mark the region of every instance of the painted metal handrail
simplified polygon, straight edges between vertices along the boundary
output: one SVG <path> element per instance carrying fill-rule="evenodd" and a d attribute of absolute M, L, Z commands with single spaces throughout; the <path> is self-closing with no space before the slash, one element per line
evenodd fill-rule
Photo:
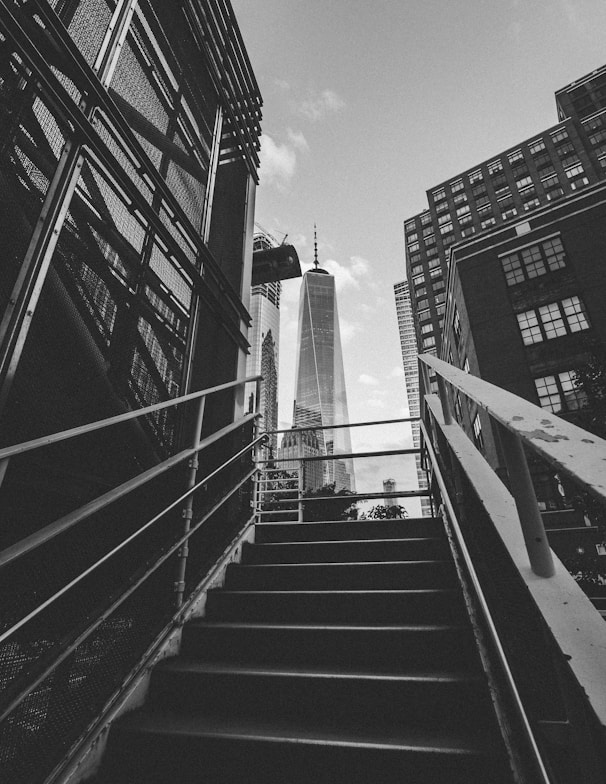
<path fill-rule="evenodd" d="M 603 504 L 606 504 L 606 441 L 510 392 L 472 375 L 431 355 L 420 355 L 426 390 L 430 389 L 428 369 L 436 371 L 445 424 L 452 424 L 453 418 L 449 387 L 456 388 L 480 407 L 500 426 L 501 441 L 510 483 L 510 489 L 516 504 L 532 569 L 540 577 L 551 577 L 554 573 L 553 559 L 538 506 L 524 450 L 524 444 L 537 453 L 559 472 L 566 474 Z"/>

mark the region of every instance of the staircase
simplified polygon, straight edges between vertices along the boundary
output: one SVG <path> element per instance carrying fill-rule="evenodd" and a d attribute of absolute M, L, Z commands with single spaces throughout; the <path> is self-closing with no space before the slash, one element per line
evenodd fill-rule
<path fill-rule="evenodd" d="M 229 565 L 224 587 L 208 593 L 205 618 L 186 624 L 180 655 L 155 667 L 146 708 L 126 715 L 112 727 L 100 779 L 105 784 L 238 784 L 338 784 L 503 784 L 512 782 L 446 537 L 438 520 L 426 519 L 313 523 L 263 523 L 256 526 L 255 543 L 245 547 L 242 564 Z"/>

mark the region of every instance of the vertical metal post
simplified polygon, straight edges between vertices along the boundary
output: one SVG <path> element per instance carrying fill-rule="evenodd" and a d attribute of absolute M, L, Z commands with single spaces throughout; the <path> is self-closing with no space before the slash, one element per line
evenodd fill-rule
<path fill-rule="evenodd" d="M 449 394 L 446 382 L 442 376 L 438 374 L 437 379 L 439 393 L 445 426 L 453 424 L 453 417 Z"/>
<path fill-rule="evenodd" d="M 540 577 L 550 577 L 554 575 L 555 571 L 551 552 L 540 513 L 526 457 L 520 437 L 501 425 L 500 430 L 502 446 L 510 483 L 511 492 L 514 498 L 519 517 L 532 571 Z"/>
<path fill-rule="evenodd" d="M 186 540 L 178 552 L 178 558 L 177 573 L 174 585 L 175 597 L 175 605 L 177 609 L 182 606 L 185 587 L 185 577 L 187 561 L 189 550 L 189 540 Z M 192 446 L 197 449 L 200 443 L 205 406 L 206 395 L 199 400 L 196 420 L 192 435 Z M 189 459 L 186 480 L 186 490 L 190 490 L 195 486 L 199 462 L 199 452 L 197 452 Z M 193 492 L 187 497 L 182 511 L 183 525 L 183 535 L 187 534 L 191 528 L 191 522 L 193 515 Z"/>
<path fill-rule="evenodd" d="M 303 516 L 304 504 L 302 499 L 304 490 L 304 461 L 302 455 L 299 455 L 298 482 L 298 488 L 297 492 L 298 496 L 298 512 L 297 519 L 299 523 L 303 523 Z"/>

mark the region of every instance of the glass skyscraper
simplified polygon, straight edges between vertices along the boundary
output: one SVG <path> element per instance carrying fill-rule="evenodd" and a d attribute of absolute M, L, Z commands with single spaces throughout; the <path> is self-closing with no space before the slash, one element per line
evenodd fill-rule
<path fill-rule="evenodd" d="M 293 424 L 294 428 L 301 427 L 349 424 L 335 284 L 335 278 L 317 265 L 316 258 L 315 267 L 303 275 L 299 309 L 298 346 Z M 353 462 L 349 457 L 341 460 L 324 461 L 323 484 L 335 484 L 336 492 L 342 489 L 355 490 Z M 350 454 L 352 450 L 349 429 L 317 430 L 319 449 L 321 454 Z"/>

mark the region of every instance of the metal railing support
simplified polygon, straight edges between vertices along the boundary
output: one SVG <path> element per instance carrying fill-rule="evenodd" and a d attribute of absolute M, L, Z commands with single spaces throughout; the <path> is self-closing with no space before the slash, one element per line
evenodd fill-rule
<path fill-rule="evenodd" d="M 303 493 L 304 495 L 304 461 L 300 455 L 299 459 L 298 470 L 298 489 L 297 493 L 298 497 L 298 503 L 297 508 L 298 510 L 297 519 L 299 523 L 303 522 L 304 510 Z"/>
<path fill-rule="evenodd" d="M 437 375 L 438 389 L 445 425 L 451 425 L 454 419 L 450 399 L 446 382 L 441 375 Z"/>
<path fill-rule="evenodd" d="M 505 461 L 509 477 L 511 492 L 513 496 L 519 517 L 532 571 L 540 577 L 552 577 L 555 572 L 551 551 L 539 509 L 525 452 L 520 437 L 503 426 L 499 427 Z"/>
<path fill-rule="evenodd" d="M 182 606 L 185 587 L 185 577 L 187 561 L 189 550 L 189 542 L 187 538 L 178 552 L 178 562 L 176 578 L 174 585 L 175 597 L 175 605 L 177 609 Z M 196 419 L 193 429 L 192 447 L 197 450 L 200 444 L 205 407 L 206 397 L 201 397 L 197 407 Z M 186 480 L 186 492 L 195 487 L 199 463 L 199 450 L 188 461 Z M 189 493 L 182 511 L 183 525 L 183 536 L 187 535 L 190 529 L 193 516 L 193 493 Z"/>

